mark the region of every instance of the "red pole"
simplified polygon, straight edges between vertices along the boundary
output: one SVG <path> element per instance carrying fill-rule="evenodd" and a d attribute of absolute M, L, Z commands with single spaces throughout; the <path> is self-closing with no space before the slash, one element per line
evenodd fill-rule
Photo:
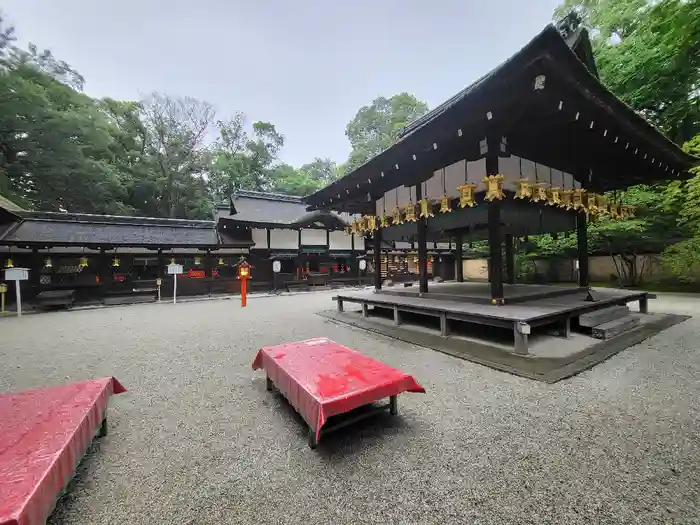
<path fill-rule="evenodd" d="M 242 307 L 246 307 L 247 303 L 247 291 L 246 286 L 247 278 L 243 277 L 245 278 L 241 278 L 241 305 Z"/>

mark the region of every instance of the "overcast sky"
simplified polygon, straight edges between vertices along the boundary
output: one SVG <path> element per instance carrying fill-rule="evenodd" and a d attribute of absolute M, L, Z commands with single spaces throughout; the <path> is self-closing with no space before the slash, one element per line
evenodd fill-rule
<path fill-rule="evenodd" d="M 2 0 L 0 6 L 8 22 L 15 24 L 20 41 L 51 49 L 57 57 L 68 62 L 85 77 L 87 94 L 132 100 L 152 91 L 199 98 L 215 104 L 220 119 L 242 110 L 250 120 L 270 120 L 287 139 L 281 158 L 296 167 L 317 157 L 329 157 L 338 162 L 345 161 L 350 150 L 344 127 L 361 106 L 368 104 L 377 96 L 407 91 L 434 107 L 513 54 L 549 23 L 558 0 L 263 0 Z"/>

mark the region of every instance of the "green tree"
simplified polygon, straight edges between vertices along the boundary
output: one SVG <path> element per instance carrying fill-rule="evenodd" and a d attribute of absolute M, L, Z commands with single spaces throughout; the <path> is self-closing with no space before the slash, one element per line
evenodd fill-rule
<path fill-rule="evenodd" d="M 209 152 L 205 147 L 208 132 L 216 113 L 210 104 L 189 97 L 177 98 L 154 93 L 141 103 L 142 108 L 140 117 L 145 135 L 145 154 L 149 157 L 148 162 L 150 170 L 147 181 L 142 182 L 143 186 L 155 189 L 157 193 L 153 198 L 158 204 L 156 209 L 157 215 L 174 218 L 202 218 L 211 216 L 211 204 L 208 193 L 206 176 L 211 164 Z"/>
<path fill-rule="evenodd" d="M 0 73 L 0 168 L 3 174 L 5 190 L 9 196 L 27 206 L 48 210 L 61 210 L 103 213 L 123 213 L 121 174 L 111 163 L 113 139 L 109 122 L 92 99 L 53 78 L 30 64 L 14 64 Z"/>
<path fill-rule="evenodd" d="M 297 169 L 287 164 L 283 163 L 274 167 L 270 172 L 271 188 L 273 192 L 291 195 L 304 196 L 312 193 L 322 187 L 320 181 L 312 177 L 308 172 L 303 169 Z"/>
<path fill-rule="evenodd" d="M 346 135 L 350 141 L 352 149 L 346 167 L 348 172 L 357 168 L 395 143 L 401 131 L 405 126 L 427 113 L 429 107 L 424 102 L 420 101 L 410 94 L 406 93 L 400 93 L 389 98 L 381 97 L 376 98 L 369 106 L 363 106 L 349 123 L 346 128 Z"/>
<path fill-rule="evenodd" d="M 578 13 L 585 25 L 589 27 L 600 77 L 604 84 L 619 97 L 657 126 L 679 145 L 700 133 L 700 22 L 700 2 L 696 0 L 567 0 L 554 12 L 557 19 L 573 10 Z"/>

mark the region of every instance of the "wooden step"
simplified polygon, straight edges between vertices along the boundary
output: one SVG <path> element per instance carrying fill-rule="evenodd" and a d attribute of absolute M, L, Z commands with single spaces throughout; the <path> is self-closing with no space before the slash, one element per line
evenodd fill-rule
<path fill-rule="evenodd" d="M 626 306 L 614 306 L 598 310 L 597 310 L 584 314 L 579 317 L 579 326 L 587 328 L 592 328 L 607 322 L 626 317 L 630 314 L 630 309 Z"/>
<path fill-rule="evenodd" d="M 592 335 L 594 338 L 606 340 L 637 327 L 640 323 L 640 318 L 634 315 L 628 316 L 601 324 L 593 328 Z"/>

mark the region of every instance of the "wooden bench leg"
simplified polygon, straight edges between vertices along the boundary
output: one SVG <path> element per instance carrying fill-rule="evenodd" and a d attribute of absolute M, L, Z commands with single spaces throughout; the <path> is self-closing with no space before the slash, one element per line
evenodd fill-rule
<path fill-rule="evenodd" d="M 311 449 L 315 449 L 318 445 L 318 441 L 316 437 L 316 432 L 313 428 L 309 427 L 308 434 L 308 445 Z"/>
<path fill-rule="evenodd" d="M 363 303 L 362 306 L 362 316 L 363 318 L 367 318 L 368 316 L 368 305 L 365 303 Z"/>
<path fill-rule="evenodd" d="M 273 389 L 273 383 L 269 376 L 266 376 L 266 390 L 268 391 L 272 391 Z"/>
<path fill-rule="evenodd" d="M 398 404 L 397 402 L 398 396 L 396 395 L 392 396 L 390 396 L 390 414 L 395 416 L 398 412 Z"/>
<path fill-rule="evenodd" d="M 107 420 L 106 416 L 105 416 L 101 423 L 100 428 L 97 435 L 100 438 L 107 436 L 108 432 L 108 427 Z"/>
<path fill-rule="evenodd" d="M 339 312 L 343 312 L 343 308 L 344 308 L 343 304 L 343 300 L 342 299 L 338 299 L 337 302 L 337 311 Z"/>

